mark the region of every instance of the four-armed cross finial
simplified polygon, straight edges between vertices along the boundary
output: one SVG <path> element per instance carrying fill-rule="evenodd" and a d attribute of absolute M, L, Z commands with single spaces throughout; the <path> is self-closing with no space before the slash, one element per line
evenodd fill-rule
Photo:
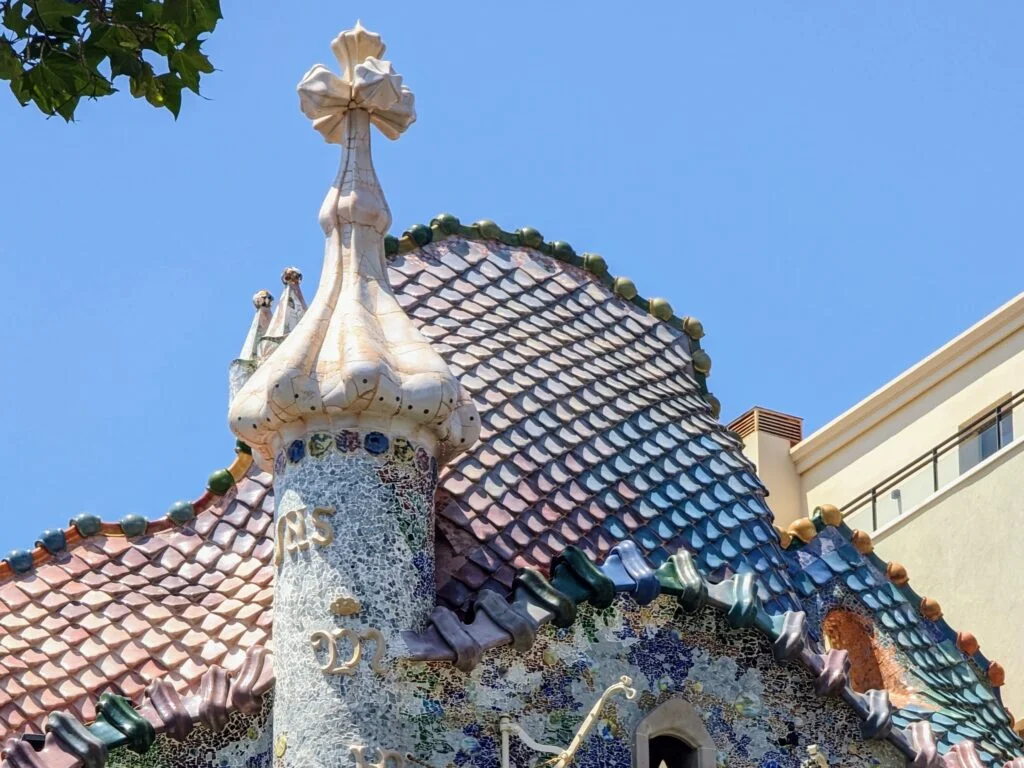
<path fill-rule="evenodd" d="M 389 139 L 397 139 L 416 118 L 413 93 L 402 83 L 402 76 L 396 73 L 391 62 L 380 60 L 386 48 L 379 35 L 368 31 L 358 21 L 353 29 L 343 32 L 333 41 L 331 46 L 342 68 L 342 76 L 338 77 L 322 64 L 315 65 L 304 77 L 298 87 L 301 109 L 313 122 L 313 126 L 330 143 L 343 143 L 345 118 L 351 110 L 364 110 L 369 113 L 371 122 Z"/>

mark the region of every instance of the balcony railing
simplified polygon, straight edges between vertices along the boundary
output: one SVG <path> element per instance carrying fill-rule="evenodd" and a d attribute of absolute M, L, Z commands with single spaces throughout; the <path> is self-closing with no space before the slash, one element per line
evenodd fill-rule
<path fill-rule="evenodd" d="M 1022 389 L 951 436 L 840 508 L 843 516 L 851 527 L 868 528 L 872 532 L 896 519 L 929 496 L 954 481 L 958 476 L 1003 448 L 1013 440 L 1012 414 L 1014 409 L 1024 403 L 1024 391 Z"/>

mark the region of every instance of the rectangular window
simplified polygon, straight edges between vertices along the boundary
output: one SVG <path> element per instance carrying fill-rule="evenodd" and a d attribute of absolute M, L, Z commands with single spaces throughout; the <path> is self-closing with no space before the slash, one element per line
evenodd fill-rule
<path fill-rule="evenodd" d="M 959 447 L 960 473 L 962 474 L 988 458 L 1013 441 L 1013 411 L 1000 412 L 998 418 L 994 415 L 979 426 L 973 429 L 969 435 L 965 435 Z"/>

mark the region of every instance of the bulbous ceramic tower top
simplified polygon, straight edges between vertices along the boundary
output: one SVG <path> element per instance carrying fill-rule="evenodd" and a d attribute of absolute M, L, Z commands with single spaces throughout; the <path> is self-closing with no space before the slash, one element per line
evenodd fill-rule
<path fill-rule="evenodd" d="M 379 36 L 356 24 L 354 29 L 341 33 L 331 45 L 342 69 L 340 78 L 319 63 L 306 73 L 298 87 L 301 108 L 327 142 L 343 145 L 342 167 L 322 206 L 318 217 L 326 237 L 324 265 L 318 289 L 302 319 L 260 365 L 232 401 L 229 411 L 230 426 L 237 436 L 252 446 L 264 465 L 293 440 L 308 433 L 355 426 L 410 438 L 433 448 L 440 462 L 471 446 L 480 432 L 476 409 L 452 372 L 414 325 L 398 303 L 388 282 L 384 256 L 384 239 L 392 220 L 372 162 L 370 142 L 371 123 L 390 139 L 397 139 L 415 119 L 414 97 L 390 62 L 379 59 L 385 48 Z"/>

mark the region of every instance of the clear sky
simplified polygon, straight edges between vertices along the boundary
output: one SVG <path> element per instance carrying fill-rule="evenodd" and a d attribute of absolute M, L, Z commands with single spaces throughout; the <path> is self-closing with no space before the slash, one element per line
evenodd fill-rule
<path fill-rule="evenodd" d="M 755 403 L 803 416 L 809 429 L 820 426 L 1021 290 L 1024 153 L 1024 4 L 1017 2 L 531 2 L 281 2 L 224 0 L 225 18 L 207 45 L 218 72 L 204 79 L 205 100 L 186 97 L 179 121 L 124 93 L 82 106 L 74 126 L 19 107 L 5 88 L 0 95 L 0 262 L 6 293 L 0 308 L 4 342 L 0 381 L 1 550 L 30 546 L 40 531 L 85 510 L 115 520 L 130 512 L 158 518 L 174 500 L 198 496 L 210 472 L 231 462 L 233 439 L 226 426 L 227 363 L 236 355 L 252 315 L 251 294 L 264 286 L 279 296 L 281 268 L 300 266 L 307 298 L 314 294 L 323 247 L 315 215 L 340 161 L 299 112 L 295 86 L 312 63 L 334 64 L 328 42 L 357 19 L 384 36 L 390 58 L 416 94 L 419 120 L 397 143 L 375 138 L 376 165 L 399 230 L 446 210 L 467 222 L 490 217 L 508 230 L 525 225 L 605 257 L 613 273 L 631 277 L 645 296 L 665 296 L 679 313 L 700 317 L 714 366 L 710 382 L 728 420 Z"/>

